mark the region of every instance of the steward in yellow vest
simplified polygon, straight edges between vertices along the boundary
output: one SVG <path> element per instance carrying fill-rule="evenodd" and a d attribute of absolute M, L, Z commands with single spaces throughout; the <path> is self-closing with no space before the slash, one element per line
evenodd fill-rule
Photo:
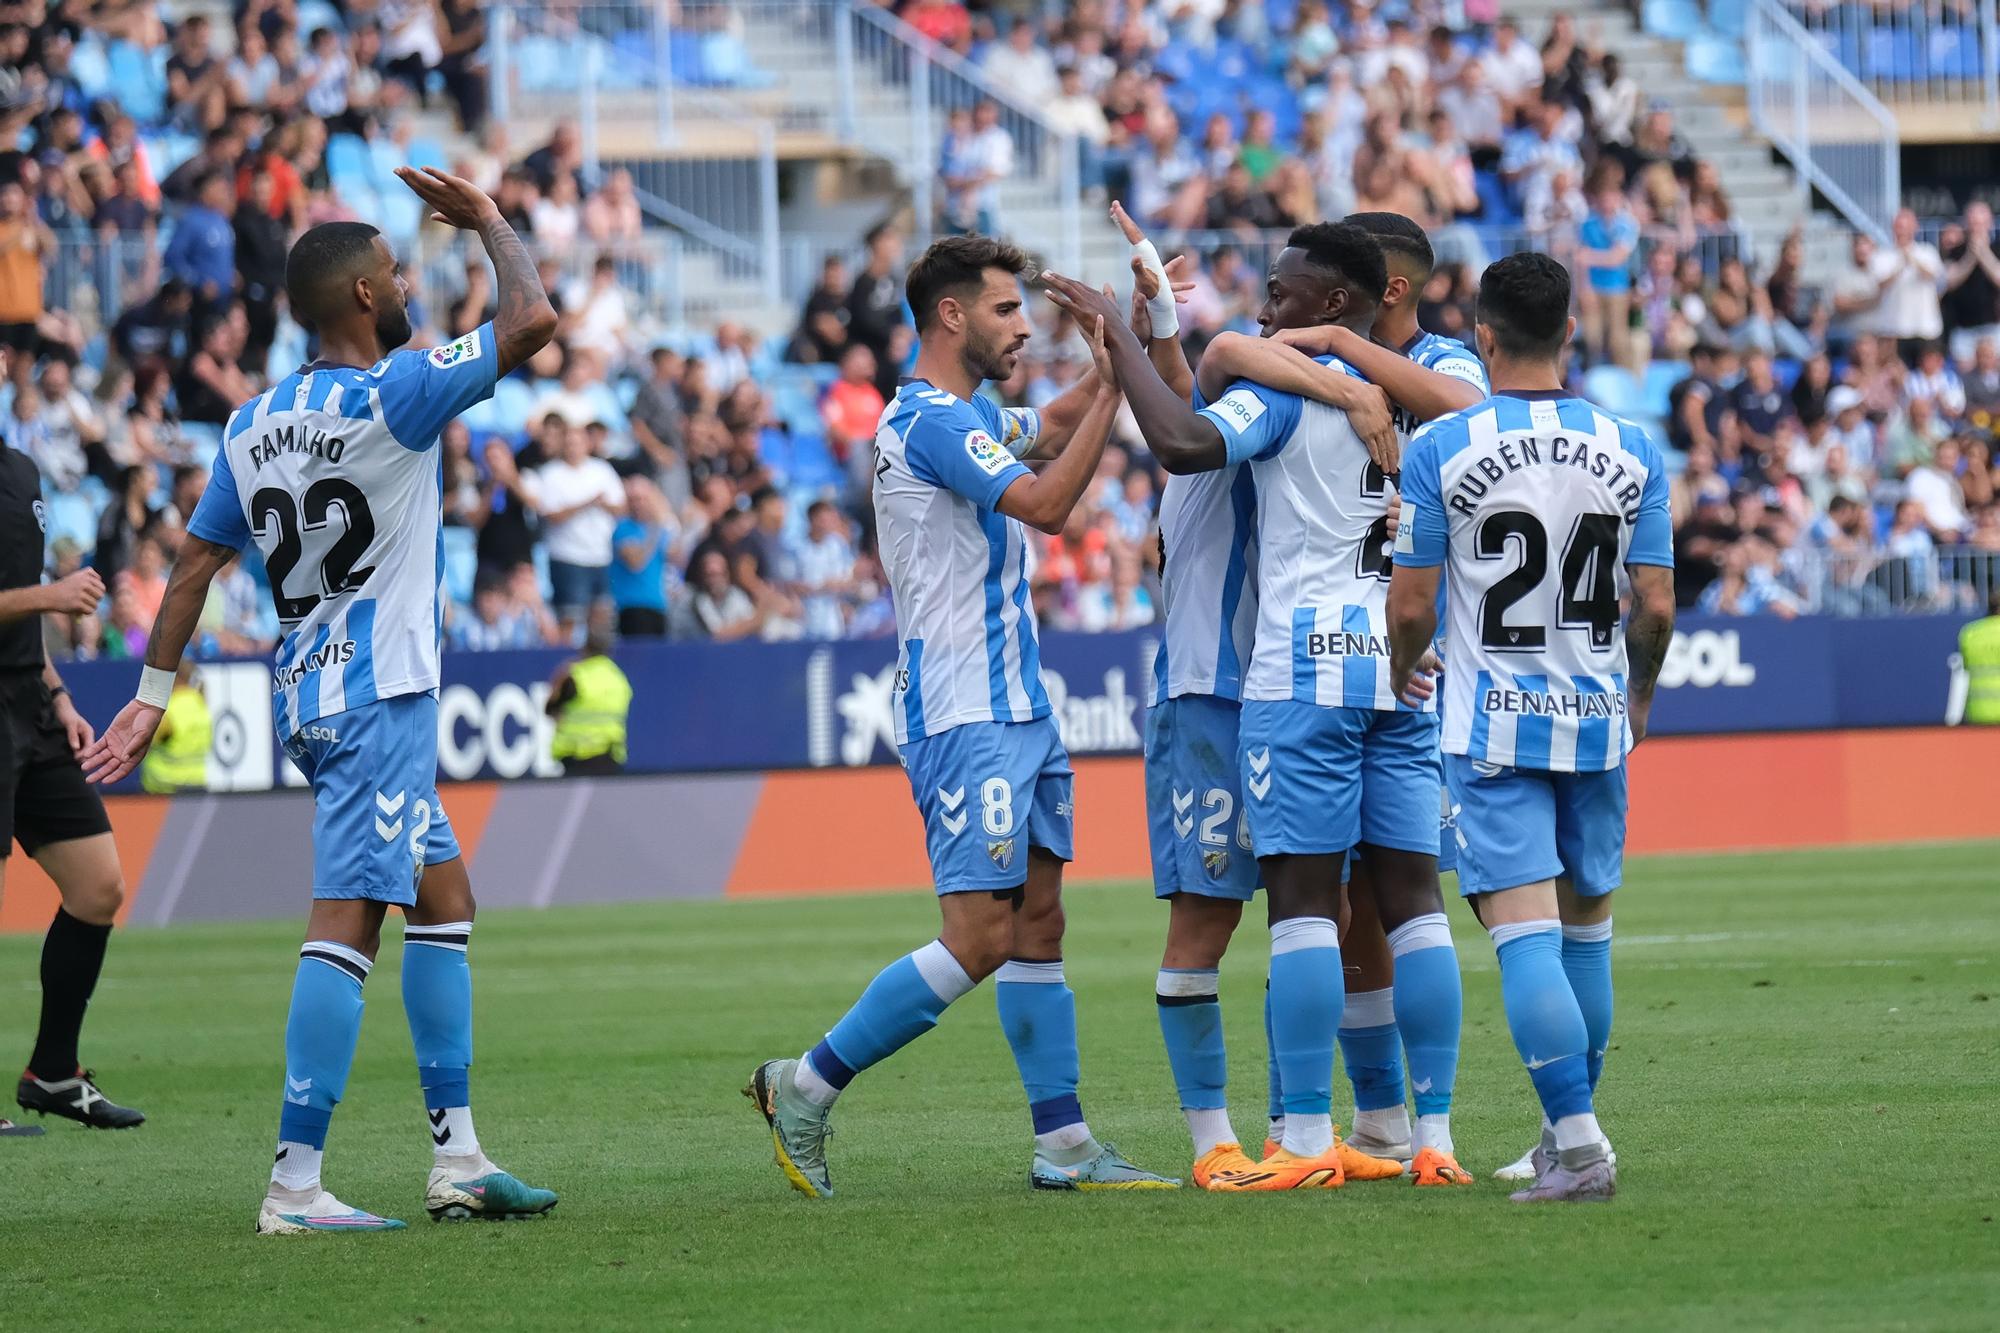
<path fill-rule="evenodd" d="M 2000 725 L 2000 589 L 1992 597 L 1988 617 L 1967 624 L 1960 632 L 1959 653 L 1967 679 L 1967 690 L 1963 721 L 1972 725 Z"/>
<path fill-rule="evenodd" d="M 544 711 L 557 722 L 551 745 L 551 755 L 562 762 L 566 776 L 597 775 L 621 772 L 627 757 L 627 726 L 632 690 L 628 678 L 611 658 L 612 630 L 594 619 L 582 655 L 557 670 Z"/>

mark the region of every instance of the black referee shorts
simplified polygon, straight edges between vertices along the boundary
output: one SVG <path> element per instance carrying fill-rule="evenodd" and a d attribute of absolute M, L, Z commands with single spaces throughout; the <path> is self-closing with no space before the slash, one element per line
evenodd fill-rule
<path fill-rule="evenodd" d="M 56 718 L 53 699 L 38 670 L 0 671 L 0 858 L 8 855 L 15 839 L 30 856 L 47 845 L 112 831 L 100 795 L 87 781 Z"/>

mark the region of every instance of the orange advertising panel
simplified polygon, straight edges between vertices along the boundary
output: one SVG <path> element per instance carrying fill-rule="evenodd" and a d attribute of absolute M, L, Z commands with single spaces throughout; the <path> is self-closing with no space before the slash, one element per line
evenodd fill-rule
<path fill-rule="evenodd" d="M 129 796 L 106 800 L 128 892 L 117 921 L 122 925 L 131 913 L 143 875 L 172 803 L 169 797 Z M 23 854 L 17 843 L 5 861 L 5 891 L 0 893 L 0 932 L 45 931 L 61 899 L 55 886 L 34 860 Z"/>

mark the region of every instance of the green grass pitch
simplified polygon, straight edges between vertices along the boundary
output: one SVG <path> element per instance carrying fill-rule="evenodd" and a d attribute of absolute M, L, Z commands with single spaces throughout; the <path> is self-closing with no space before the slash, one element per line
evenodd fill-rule
<path fill-rule="evenodd" d="M 1419 1192 L 1393 1181 L 1304 1196 L 1046 1195 L 1027 1189 L 1028 1118 L 987 987 L 957 1005 L 935 1033 L 859 1080 L 836 1112 L 833 1201 L 810 1203 L 783 1186 L 761 1120 L 737 1092 L 758 1059 L 797 1053 L 824 1031 L 877 968 L 935 930 L 929 895 L 492 913 L 474 943 L 480 1049 L 473 1082 L 481 1140 L 502 1164 L 563 1194 L 554 1216 L 535 1223 L 431 1225 L 420 1209 L 429 1145 L 398 996 L 398 945 L 386 943 L 353 1076 L 329 1143 L 328 1182 L 349 1202 L 409 1219 L 404 1234 L 259 1240 L 250 1233 L 271 1150 L 296 924 L 135 931 L 117 938 L 84 1045 L 111 1093 L 151 1113 L 143 1129 L 114 1136 L 52 1122 L 42 1140 L 0 1139 L 0 1307 L 10 1328 L 1251 1328 L 1992 1329 L 2000 1319 L 1996 1106 L 2000 1108 L 2000 844 L 1635 862 L 1617 907 L 1618 1027 L 1598 1109 L 1621 1154 L 1621 1195 L 1608 1207 L 1521 1209 L 1487 1175 L 1529 1144 L 1536 1108 L 1501 1019 L 1493 952 L 1462 906 L 1451 908 L 1466 972 L 1467 1021 L 1455 1132 L 1476 1188 Z M 1086 1110 L 1098 1131 L 1142 1163 L 1184 1173 L 1189 1156 L 1150 998 L 1165 916 L 1141 885 L 1080 887 L 1071 894 L 1068 974 L 1079 996 Z M 1237 1126 L 1247 1140 L 1261 1137 L 1263 930 L 1248 928 L 1223 975 Z M 31 1036 L 37 940 L 0 940 L 0 1050 L 26 1051 Z"/>

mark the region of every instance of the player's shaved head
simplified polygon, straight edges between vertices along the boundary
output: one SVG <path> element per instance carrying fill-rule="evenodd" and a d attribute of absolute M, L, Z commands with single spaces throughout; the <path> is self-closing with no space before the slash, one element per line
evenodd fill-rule
<path fill-rule="evenodd" d="M 1508 256 L 1490 265 L 1482 275 L 1477 303 L 1477 323 L 1489 332 L 1495 349 L 1503 356 L 1526 361 L 1549 361 L 1559 359 L 1570 331 L 1571 279 L 1563 263 L 1544 254 L 1526 252 Z"/>
<path fill-rule="evenodd" d="M 1427 235 L 1421 225 L 1405 215 L 1387 211 L 1351 213 L 1344 221 L 1365 231 L 1376 240 L 1392 273 L 1407 278 L 1413 288 L 1420 287 L 1430 276 L 1435 264 L 1435 256 Z"/>
<path fill-rule="evenodd" d="M 1027 256 L 1019 247 L 981 234 L 944 237 L 928 247 L 909 269 L 906 285 L 907 297 L 913 313 L 918 334 L 923 335 L 936 321 L 940 302 L 948 298 L 965 302 L 984 285 L 988 271 L 998 270 L 1015 280 L 1025 275 L 1031 266 Z"/>
<path fill-rule="evenodd" d="M 305 328 L 322 333 L 359 320 L 371 320 L 385 353 L 409 342 L 412 332 L 402 294 L 395 280 L 397 261 L 376 227 L 360 221 L 338 221 L 319 224 L 305 231 L 291 248 L 286 265 L 286 289 L 292 312 Z"/>

